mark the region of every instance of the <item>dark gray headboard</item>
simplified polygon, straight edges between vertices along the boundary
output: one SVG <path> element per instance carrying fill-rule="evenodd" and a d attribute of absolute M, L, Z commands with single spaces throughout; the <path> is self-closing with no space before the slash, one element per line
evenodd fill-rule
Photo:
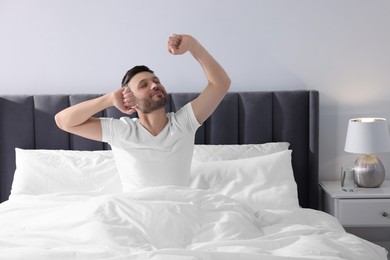
<path fill-rule="evenodd" d="M 283 141 L 289 142 L 293 151 L 293 166 L 295 178 L 298 185 L 299 200 L 302 207 L 318 209 L 318 174 L 319 92 L 303 90 L 301 91 L 238 92 L 228 94 L 214 113 L 197 132 L 196 139 L 196 144 L 244 144 Z M 7 200 L 9 196 L 15 168 L 15 147 L 27 149 L 60 149 L 83 150 L 96 150 L 109 149 L 105 144 L 73 136 L 58 129 L 53 118 L 57 112 L 70 105 L 99 96 L 75 94 L 76 95 L 18 95 L 0 96 L 0 202 Z M 198 93 L 171 93 L 166 110 L 175 111 L 189 101 L 196 97 Z M 123 115 L 113 107 L 97 115 L 117 118 Z"/>

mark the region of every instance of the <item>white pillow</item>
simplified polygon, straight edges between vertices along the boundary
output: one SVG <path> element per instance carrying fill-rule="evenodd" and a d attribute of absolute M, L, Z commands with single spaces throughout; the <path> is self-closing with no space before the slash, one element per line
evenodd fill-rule
<path fill-rule="evenodd" d="M 95 192 L 99 194 L 104 194 L 113 193 L 123 190 L 116 167 L 112 151 L 81 151 L 59 150 L 27 150 L 15 148 L 16 158 L 16 168 L 11 193 L 11 197 L 23 194 L 32 195 L 61 192 Z"/>
<path fill-rule="evenodd" d="M 204 162 L 217 161 L 239 159 L 256 157 L 287 150 L 290 144 L 287 142 L 269 142 L 271 143 L 257 144 L 233 145 L 195 145 L 193 157 L 193 160 Z"/>
<path fill-rule="evenodd" d="M 291 209 L 299 207 L 296 181 L 295 183 L 291 162 L 291 150 L 284 151 L 258 157 L 243 159 L 223 161 L 205 162 L 201 162 L 193 161 L 191 175 L 191 187 L 203 189 L 216 193 L 220 193 L 230 197 L 248 205 L 255 211 L 263 209 Z"/>

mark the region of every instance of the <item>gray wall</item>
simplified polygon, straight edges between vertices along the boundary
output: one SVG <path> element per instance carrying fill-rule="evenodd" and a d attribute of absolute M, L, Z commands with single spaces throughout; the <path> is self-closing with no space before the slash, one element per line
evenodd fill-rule
<path fill-rule="evenodd" d="M 201 91 L 206 82 L 200 67 L 191 55 L 171 56 L 166 50 L 167 37 L 172 33 L 185 33 L 195 35 L 227 70 L 233 82 L 231 91 L 315 89 L 320 90 L 320 179 L 325 180 L 339 179 L 339 166 L 352 163 L 356 156 L 343 151 L 348 118 L 365 116 L 378 116 L 390 119 L 390 4 L 387 0 L 202 0 L 193 1 L 173 0 L 82 0 L 0 0 L 0 94 L 42 94 L 101 93 L 110 91 L 118 87 L 122 76 L 127 69 L 137 64 L 146 64 L 156 71 L 168 91 Z M 388 172 L 386 178 L 390 180 L 390 153 L 379 154 Z"/>

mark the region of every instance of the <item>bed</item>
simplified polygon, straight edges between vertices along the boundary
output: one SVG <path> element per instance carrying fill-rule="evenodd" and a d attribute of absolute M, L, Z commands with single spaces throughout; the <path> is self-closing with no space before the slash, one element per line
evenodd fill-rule
<path fill-rule="evenodd" d="M 56 127 L 53 118 L 58 111 L 73 104 L 99 96 L 97 94 L 51 95 L 18 95 L 0 96 L 0 258 L 7 259 L 244 259 L 386 259 L 387 252 L 383 248 L 345 232 L 337 220 L 324 212 L 319 211 L 318 176 L 319 93 L 314 90 L 291 91 L 229 92 L 213 115 L 197 131 L 190 183 L 188 187 L 168 186 L 154 187 L 123 193 L 109 146 L 65 133 Z M 175 111 L 194 98 L 198 93 L 170 93 L 166 111 Z M 118 117 L 125 116 L 114 109 L 108 109 L 95 116 Z"/>

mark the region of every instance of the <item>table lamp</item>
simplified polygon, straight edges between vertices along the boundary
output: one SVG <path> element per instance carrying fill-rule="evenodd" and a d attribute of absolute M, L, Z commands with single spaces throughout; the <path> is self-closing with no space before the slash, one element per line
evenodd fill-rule
<path fill-rule="evenodd" d="M 383 165 L 379 158 L 373 153 L 378 153 L 390 151 L 390 138 L 386 119 L 382 118 L 357 118 L 349 120 L 349 121 L 345 145 L 345 152 L 356 153 L 362 154 L 356 159 L 354 164 L 356 184 L 360 187 L 370 188 L 379 187 L 383 182 L 385 178 L 385 170 Z"/>

